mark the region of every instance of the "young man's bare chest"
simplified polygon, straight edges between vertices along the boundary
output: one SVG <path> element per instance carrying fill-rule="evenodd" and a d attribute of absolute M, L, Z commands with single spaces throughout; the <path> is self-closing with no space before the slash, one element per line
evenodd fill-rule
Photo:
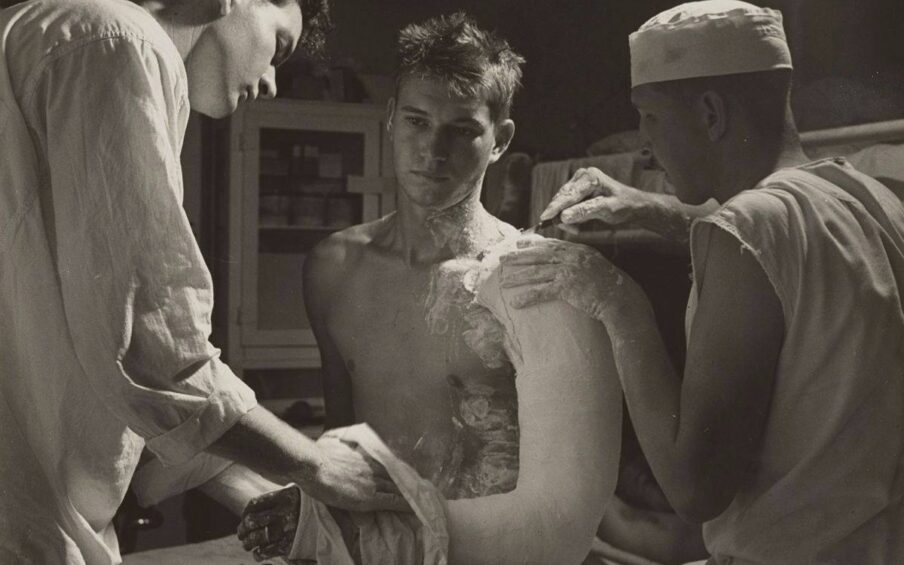
<path fill-rule="evenodd" d="M 381 258 L 365 258 L 344 282 L 326 322 L 351 377 L 356 418 L 373 426 L 399 454 L 452 495 L 486 494 L 486 477 L 477 484 L 462 485 L 464 467 L 477 463 L 491 436 L 514 440 L 514 451 L 517 455 L 517 404 L 514 385 L 514 371 L 502 348 L 502 329 L 489 312 L 474 303 L 461 278 L 469 262 L 454 261 L 431 266 L 415 267 Z M 512 477 L 496 478 L 488 482 L 509 482 Z M 503 466 L 517 470 L 517 459 Z M 502 450 L 512 452 L 510 444 Z"/>

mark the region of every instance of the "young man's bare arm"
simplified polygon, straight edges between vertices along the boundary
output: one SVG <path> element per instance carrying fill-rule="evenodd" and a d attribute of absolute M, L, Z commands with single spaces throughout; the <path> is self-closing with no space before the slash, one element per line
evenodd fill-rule
<path fill-rule="evenodd" d="M 351 377 L 345 363 L 326 325 L 326 316 L 330 302 L 330 292 L 338 281 L 339 268 L 336 261 L 341 255 L 341 246 L 333 240 L 327 240 L 312 251 L 305 262 L 303 276 L 304 301 L 309 321 L 320 351 L 324 399 L 326 412 L 325 429 L 331 429 L 356 424 L 353 401 Z"/>
<path fill-rule="evenodd" d="M 351 380 L 345 365 L 326 327 L 326 318 L 334 290 L 339 287 L 346 274 L 342 271 L 347 245 L 341 234 L 335 234 L 319 244 L 306 258 L 302 283 L 306 307 L 311 325 L 321 351 L 324 376 L 324 393 L 327 411 L 326 428 L 339 427 L 355 423 L 351 389 Z M 382 468 L 364 455 L 356 451 L 342 449 L 342 442 L 334 441 L 318 441 L 316 446 L 331 454 L 331 459 L 348 456 L 368 461 L 370 466 L 374 468 L 374 483 L 357 485 L 352 481 L 347 481 L 347 488 L 354 491 L 361 487 L 372 489 L 375 484 L 380 491 L 375 494 L 376 504 L 383 505 L 387 504 L 394 509 L 404 510 L 408 508 Z M 287 425 L 280 422 L 284 427 L 282 447 L 288 451 L 302 449 L 312 441 Z M 356 509 L 347 504 L 335 504 L 329 497 L 317 496 L 320 492 L 315 483 L 311 489 L 300 483 L 305 491 L 329 505 L 350 509 Z M 282 458 L 279 452 L 258 453 L 260 459 L 276 463 Z M 282 483 L 290 481 L 269 476 L 265 473 L 266 478 Z M 355 461 L 347 460 L 346 464 L 355 465 Z"/>

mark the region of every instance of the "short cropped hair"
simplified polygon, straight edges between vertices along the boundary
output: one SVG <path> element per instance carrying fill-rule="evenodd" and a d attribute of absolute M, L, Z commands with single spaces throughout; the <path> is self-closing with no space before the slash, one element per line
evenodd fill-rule
<path fill-rule="evenodd" d="M 789 126 L 793 128 L 793 121 L 789 124 L 787 120 L 792 84 L 792 71 L 788 69 L 771 70 L 707 77 L 682 79 L 651 84 L 659 91 L 671 96 L 677 96 L 690 104 L 697 97 L 707 91 L 714 91 L 738 105 L 749 118 L 750 124 L 762 135 L 772 138 L 786 133 Z"/>
<path fill-rule="evenodd" d="M 471 17 L 461 12 L 449 15 L 434 17 L 422 23 L 410 24 L 400 32 L 398 46 L 399 63 L 396 78 L 397 90 L 403 80 L 411 77 L 437 79 L 447 84 L 451 94 L 457 96 L 472 97 L 485 94 L 494 123 L 508 118 L 514 94 L 521 84 L 523 57 L 512 50 L 508 43 L 494 33 L 481 30 Z"/>

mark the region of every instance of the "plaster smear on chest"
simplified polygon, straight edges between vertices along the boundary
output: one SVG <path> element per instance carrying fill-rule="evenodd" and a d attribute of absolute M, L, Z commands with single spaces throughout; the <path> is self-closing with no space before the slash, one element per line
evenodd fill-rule
<path fill-rule="evenodd" d="M 461 354 L 459 344 L 463 343 L 489 369 L 502 369 L 510 364 L 504 350 L 504 328 L 489 311 L 475 302 L 476 283 L 480 269 L 478 253 L 502 239 L 506 234 L 501 231 L 499 223 L 485 212 L 486 221 L 474 222 L 473 210 L 458 210 L 431 218 L 431 232 L 439 244 L 447 245 L 456 258 L 435 265 L 431 271 L 425 309 L 427 325 L 431 334 L 447 336 L 449 347 L 447 354 L 454 358 Z M 452 444 L 437 484 L 448 499 L 471 498 L 510 491 L 517 485 L 519 434 L 517 415 L 517 400 L 513 380 L 496 386 L 474 381 L 466 376 L 449 375 L 448 380 L 454 427 Z"/>
<path fill-rule="evenodd" d="M 455 258 L 435 265 L 431 272 L 425 308 L 427 325 L 431 334 L 449 336 L 452 355 L 459 354 L 455 349 L 460 335 L 464 342 L 481 360 L 487 368 L 502 368 L 507 362 L 503 347 L 504 330 L 490 312 L 475 302 L 476 285 L 480 264 L 477 258 L 479 253 L 510 235 L 518 235 L 513 229 L 503 231 L 501 223 L 483 210 L 472 205 L 463 205 L 428 218 L 428 226 L 437 246 L 448 246 Z"/>

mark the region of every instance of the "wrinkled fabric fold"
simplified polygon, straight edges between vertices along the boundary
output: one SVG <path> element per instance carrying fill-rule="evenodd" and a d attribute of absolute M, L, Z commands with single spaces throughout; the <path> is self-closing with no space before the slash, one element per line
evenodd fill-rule
<path fill-rule="evenodd" d="M 352 520 L 358 529 L 359 548 L 362 565 L 444 565 L 447 561 L 449 539 L 446 525 L 445 502 L 438 489 L 395 455 L 391 451 L 367 424 L 360 424 L 327 432 L 346 441 L 355 443 L 383 466 L 413 510 L 413 514 L 388 511 L 352 514 Z M 320 565 L 356 565 L 342 536 L 342 531 L 326 506 L 301 492 L 301 508 L 295 541 L 289 555 L 289 561 L 315 560 Z"/>

